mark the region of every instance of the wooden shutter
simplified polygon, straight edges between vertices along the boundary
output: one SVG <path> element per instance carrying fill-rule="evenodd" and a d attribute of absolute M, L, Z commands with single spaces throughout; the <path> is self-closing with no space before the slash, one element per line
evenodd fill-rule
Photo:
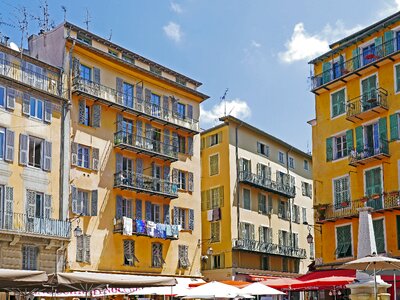
<path fill-rule="evenodd" d="M 163 98 L 163 113 L 162 115 L 164 119 L 168 119 L 169 115 L 169 97 L 164 95 Z"/>
<path fill-rule="evenodd" d="M 174 153 L 171 153 L 170 140 L 170 130 L 168 129 L 164 129 L 164 133 L 163 138 L 164 148 L 163 150 L 165 154 L 170 155 L 174 155 Z"/>
<path fill-rule="evenodd" d="M 179 214 L 179 208 L 177 207 L 173 207 L 173 223 L 174 225 L 178 225 L 179 223 L 179 218 L 178 220 Z"/>
<path fill-rule="evenodd" d="M 88 235 L 83 235 L 84 239 L 84 262 L 89 263 L 90 263 L 90 258 L 91 254 L 90 247 L 90 236 Z"/>
<path fill-rule="evenodd" d="M 188 211 L 188 215 L 189 223 L 188 222 L 189 227 L 188 225 L 189 230 L 194 230 L 194 209 L 189 209 Z"/>
<path fill-rule="evenodd" d="M 116 153 L 116 169 L 115 173 L 117 174 L 121 172 L 122 172 L 123 162 L 123 158 L 121 154 L 120 153 Z"/>
<path fill-rule="evenodd" d="M 399 138 L 399 114 L 397 113 L 390 115 L 390 135 L 391 141 L 398 140 Z"/>
<path fill-rule="evenodd" d="M 210 190 L 206 190 L 201 192 L 201 207 L 202 211 L 204 211 L 210 209 Z"/>
<path fill-rule="evenodd" d="M 92 107 L 92 127 L 99 128 L 101 125 L 101 105 L 97 104 L 94 104 Z"/>
<path fill-rule="evenodd" d="M 385 251 L 385 240 L 384 223 L 384 219 L 379 219 L 377 220 L 373 220 L 373 226 L 375 239 L 376 245 L 377 253 L 384 253 Z"/>
<path fill-rule="evenodd" d="M 71 185 L 71 199 L 72 213 L 77 214 L 81 213 L 82 212 L 78 211 L 78 190 L 75 186 Z"/>
<path fill-rule="evenodd" d="M 123 116 L 121 114 L 117 114 L 116 129 L 117 133 L 120 134 L 119 136 L 122 141 L 123 136 L 121 135 L 123 122 Z"/>
<path fill-rule="evenodd" d="M 379 129 L 380 145 L 386 141 L 387 141 L 387 121 L 386 117 L 383 117 L 379 119 Z"/>
<path fill-rule="evenodd" d="M 19 144 L 20 142 L 19 153 L 19 163 L 22 165 L 27 166 L 28 164 L 28 135 L 22 134 L 21 132 L 20 137 L 20 139 Z"/>
<path fill-rule="evenodd" d="M 356 150 L 359 154 L 360 153 L 364 150 L 363 137 L 363 127 L 361 126 L 358 127 L 357 126 L 355 130 L 356 134 Z"/>
<path fill-rule="evenodd" d="M 100 84 L 100 70 L 99 68 L 93 67 L 93 79 L 94 83 L 99 84 Z"/>
<path fill-rule="evenodd" d="M 99 170 L 99 149 L 97 148 L 92 148 L 92 166 L 91 166 L 93 170 Z"/>
<path fill-rule="evenodd" d="M 14 110 L 15 109 L 15 105 L 16 95 L 17 94 L 16 90 L 8 87 L 7 90 L 6 107 L 6 108 L 10 110 Z"/>
<path fill-rule="evenodd" d="M 188 190 L 189 192 L 193 192 L 194 188 L 194 181 L 193 183 L 194 178 L 194 174 L 192 172 L 188 172 Z"/>
<path fill-rule="evenodd" d="M 79 124 L 85 124 L 86 116 L 85 111 L 86 107 L 86 103 L 85 99 L 80 99 L 78 103 L 79 108 L 78 121 Z"/>
<path fill-rule="evenodd" d="M 141 220 L 143 218 L 142 211 L 142 200 L 138 199 L 137 198 L 135 202 L 136 206 L 136 210 L 135 208 L 136 214 L 136 218 L 137 220 Z"/>
<path fill-rule="evenodd" d="M 385 47 L 384 51 L 385 51 L 383 55 L 387 55 L 393 53 L 394 51 L 394 42 L 393 35 L 394 37 L 394 32 L 390 30 L 387 30 L 389 31 L 384 32 L 384 37 Z"/>
<path fill-rule="evenodd" d="M 354 71 L 359 68 L 360 68 L 360 60 L 359 49 L 357 46 L 352 52 L 352 57 L 353 71 Z"/>
<path fill-rule="evenodd" d="M 76 261 L 79 262 L 83 262 L 83 258 L 84 244 L 84 235 L 81 235 L 76 237 Z"/>
<path fill-rule="evenodd" d="M 139 146 L 143 146 L 142 143 L 143 130 L 142 127 L 143 127 L 142 125 L 142 121 L 137 121 L 136 124 L 136 140 L 139 145 Z"/>
<path fill-rule="evenodd" d="M 172 96 L 171 98 L 172 106 L 172 110 L 173 116 L 176 116 L 178 108 L 178 102 L 176 98 Z"/>
<path fill-rule="evenodd" d="M 175 132 L 173 132 L 172 135 L 172 140 L 173 150 L 174 152 L 178 152 L 178 134 Z"/>
<path fill-rule="evenodd" d="M 382 48 L 382 36 L 378 37 L 376 37 L 374 42 L 375 44 L 375 54 L 380 57 L 382 57 L 383 53 Z"/>
<path fill-rule="evenodd" d="M 96 189 L 97 190 L 92 190 L 91 195 L 91 210 L 90 215 L 93 216 L 97 216 L 98 204 L 98 190 Z"/>
<path fill-rule="evenodd" d="M 145 90 L 145 96 L 144 111 L 145 113 L 150 115 L 151 113 L 151 90 L 147 88 Z"/>
<path fill-rule="evenodd" d="M 190 136 L 188 138 L 188 153 L 191 157 L 193 154 L 193 138 L 194 137 Z"/>
<path fill-rule="evenodd" d="M 71 145 L 71 164 L 76 166 L 78 162 L 77 151 L 78 153 L 77 147 L 78 149 L 78 144 L 74 142 L 72 142 Z"/>
<path fill-rule="evenodd" d="M 30 190 L 26 190 L 26 213 L 29 219 L 35 217 L 36 204 L 36 200 L 35 199 L 36 194 L 35 192 Z"/>
<path fill-rule="evenodd" d="M 353 135 L 353 131 L 354 130 L 350 129 L 346 131 L 346 137 L 347 149 L 347 153 L 350 154 L 354 147 Z"/>
<path fill-rule="evenodd" d="M 150 201 L 145 201 L 145 219 L 148 221 L 152 220 L 151 219 L 151 210 L 152 206 Z"/>
<path fill-rule="evenodd" d="M 123 104 L 123 80 L 121 78 L 117 77 L 116 80 L 116 91 L 117 93 L 116 98 L 116 102 L 119 104 Z"/>
<path fill-rule="evenodd" d="M 9 162 L 13 162 L 14 158 L 14 151 L 15 135 L 14 131 L 13 131 L 6 129 L 5 134 L 5 151 L 4 160 Z"/>
<path fill-rule="evenodd" d="M 322 73 L 323 79 L 323 84 L 327 83 L 327 82 L 331 81 L 331 63 L 329 62 L 324 62 L 322 66 L 323 70 L 323 75 Z"/>
<path fill-rule="evenodd" d="M 22 109 L 22 113 L 27 116 L 31 115 L 30 114 L 30 95 L 27 93 L 23 93 Z"/>
<path fill-rule="evenodd" d="M 187 104 L 187 118 L 190 119 L 191 122 L 193 119 L 193 106 L 189 104 Z"/>
<path fill-rule="evenodd" d="M 123 214 L 122 208 L 122 204 L 123 200 L 122 196 L 118 195 L 116 197 L 116 218 L 117 220 L 122 218 Z"/>
<path fill-rule="evenodd" d="M 164 224 L 170 224 L 170 205 L 168 204 L 164 204 L 163 207 L 163 218 Z"/>
<path fill-rule="evenodd" d="M 124 200 L 126 201 L 126 216 L 129 218 L 133 218 L 133 207 L 132 200 L 128 199 Z"/>
<path fill-rule="evenodd" d="M 146 123 L 145 126 L 145 138 L 146 136 L 145 144 L 147 149 L 152 149 L 153 146 L 152 141 L 152 128 L 151 124 Z"/>
<path fill-rule="evenodd" d="M 135 102 L 137 103 L 136 108 L 139 111 L 143 111 L 143 88 L 140 84 L 136 85 L 136 97 L 137 101 Z"/>
<path fill-rule="evenodd" d="M 138 158 L 136 160 L 136 173 L 138 184 L 141 188 L 142 184 L 143 180 L 142 181 L 143 169 L 143 160 Z"/>
<path fill-rule="evenodd" d="M 172 169 L 172 182 L 176 184 L 178 183 L 178 169 Z"/>
<path fill-rule="evenodd" d="M 78 58 L 74 57 L 72 59 L 72 72 L 73 78 L 78 77 L 80 77 L 80 62 Z"/>
<path fill-rule="evenodd" d="M 13 206 L 14 202 L 13 195 L 13 187 L 6 186 L 5 189 L 5 201 L 4 206 L 5 210 L 4 219 L 4 224 L 6 227 L 6 229 L 12 229 L 13 227 Z"/>
<path fill-rule="evenodd" d="M 43 162 L 42 167 L 43 165 L 43 170 L 47 171 L 51 171 L 52 161 L 52 143 L 49 141 L 44 141 L 42 145 L 43 145 Z"/>
<path fill-rule="evenodd" d="M 50 219 L 51 218 L 52 204 L 52 196 L 48 194 L 45 194 L 44 197 L 44 218 Z"/>
<path fill-rule="evenodd" d="M 333 147 L 332 142 L 333 144 L 333 139 L 334 138 L 330 137 L 326 139 L 326 159 L 328 162 L 333 160 Z"/>
<path fill-rule="evenodd" d="M 48 123 L 51 123 L 52 119 L 52 103 L 49 101 L 44 101 L 44 121 Z"/>

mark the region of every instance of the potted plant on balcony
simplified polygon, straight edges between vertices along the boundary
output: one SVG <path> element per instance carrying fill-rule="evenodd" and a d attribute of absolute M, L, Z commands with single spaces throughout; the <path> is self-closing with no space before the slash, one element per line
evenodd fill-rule
<path fill-rule="evenodd" d="M 344 201 L 342 202 L 341 203 L 341 207 L 344 208 L 348 207 L 349 205 L 349 201 Z"/>
<path fill-rule="evenodd" d="M 370 197 L 374 200 L 376 200 L 380 199 L 381 195 L 377 193 L 374 194 Z"/>
<path fill-rule="evenodd" d="M 326 210 L 328 206 L 328 204 L 319 204 L 314 207 L 316 208 L 318 215 L 318 220 L 325 220 L 326 212 Z"/>

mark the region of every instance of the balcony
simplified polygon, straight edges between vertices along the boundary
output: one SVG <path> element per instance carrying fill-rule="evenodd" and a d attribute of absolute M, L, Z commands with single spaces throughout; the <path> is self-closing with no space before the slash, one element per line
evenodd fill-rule
<path fill-rule="evenodd" d="M 7 77 L 11 79 L 27 85 L 58 97 L 62 97 L 62 87 L 59 74 L 46 69 L 46 75 L 40 74 L 42 73 L 37 73 L 22 66 L 0 58 L 0 75 Z"/>
<path fill-rule="evenodd" d="M 294 248 L 294 247 L 275 244 L 263 242 L 255 241 L 257 240 L 243 239 L 232 239 L 232 248 L 235 250 L 240 250 L 256 252 L 268 254 L 285 256 L 297 258 L 306 258 L 306 250 L 302 248 Z"/>
<path fill-rule="evenodd" d="M 330 90 L 341 82 L 345 83 L 354 78 L 359 77 L 363 74 L 368 72 L 372 69 L 377 69 L 381 66 L 395 59 L 397 59 L 400 53 L 399 42 L 396 37 L 393 39 L 389 40 L 384 43 L 366 51 L 345 61 L 334 63 L 332 67 L 318 74 L 311 76 L 311 91 L 317 94 L 321 89 Z"/>
<path fill-rule="evenodd" d="M 181 129 L 191 133 L 199 133 L 199 124 L 198 120 L 192 119 L 187 116 L 183 116 L 167 108 L 153 104 L 150 102 L 124 93 L 118 92 L 114 89 L 76 76 L 73 80 L 73 92 L 79 95 L 83 95 L 97 101 L 103 102 L 105 105 L 114 107 L 121 111 L 125 111 L 136 116 L 141 116 L 151 121 L 159 122 L 162 125 L 169 125 L 174 127 L 177 129 Z"/>
<path fill-rule="evenodd" d="M 361 151 L 353 150 L 349 158 L 349 165 L 355 167 L 359 165 L 364 165 L 372 161 L 377 160 L 381 160 L 385 158 L 390 156 L 389 153 L 388 141 L 386 140 L 380 139 L 380 141 L 378 145 L 374 145 L 374 147 L 366 147 Z"/>
<path fill-rule="evenodd" d="M 132 172 L 123 171 L 115 174 L 114 177 L 114 187 L 123 190 L 130 190 L 134 191 L 138 193 L 147 193 L 145 194 L 155 195 L 170 199 L 177 198 L 178 196 L 178 190 L 176 184 L 165 180 Z"/>
<path fill-rule="evenodd" d="M 263 177 L 256 174 L 243 171 L 239 171 L 239 182 L 245 183 L 260 189 L 270 192 L 276 193 L 288 198 L 295 198 L 295 187 L 289 184 L 279 183 L 268 178 Z"/>
<path fill-rule="evenodd" d="M 44 218 L 29 217 L 25 214 L 17 213 L 0 212 L 0 232 L 5 233 L 13 233 L 21 235 L 26 235 L 33 236 L 50 238 L 69 239 L 71 231 L 71 226 L 70 222 L 61 220 Z"/>
<path fill-rule="evenodd" d="M 178 154 L 176 149 L 172 145 L 163 143 L 161 141 L 150 139 L 140 135 L 136 135 L 125 131 L 119 131 L 114 134 L 114 146 L 123 150 L 128 150 L 138 154 L 143 153 L 151 157 L 156 157 L 166 161 L 170 161 L 172 162 L 178 160 Z"/>
<path fill-rule="evenodd" d="M 329 221 L 334 221 L 340 219 L 358 217 L 359 214 L 358 209 L 365 206 L 372 207 L 373 211 L 396 210 L 400 210 L 400 195 L 399 191 L 393 191 L 391 192 L 363 197 L 363 198 L 347 202 L 344 202 L 339 205 L 331 205 L 333 204 L 325 205 L 316 205 L 317 221 L 323 223 Z"/>
<path fill-rule="evenodd" d="M 166 239 L 175 240 L 179 239 L 179 225 L 174 225 L 159 223 L 155 223 L 150 221 L 142 220 L 138 220 L 126 218 L 121 219 L 117 219 L 114 226 L 114 233 L 119 233 L 127 236 L 131 235 L 152 237 Z M 125 221 L 129 219 L 129 222 Z"/>
<path fill-rule="evenodd" d="M 387 100 L 388 92 L 382 88 L 378 88 L 355 98 L 349 101 L 347 105 L 346 115 L 346 119 L 352 122 L 363 121 L 370 119 L 379 115 L 379 114 L 388 110 Z"/>

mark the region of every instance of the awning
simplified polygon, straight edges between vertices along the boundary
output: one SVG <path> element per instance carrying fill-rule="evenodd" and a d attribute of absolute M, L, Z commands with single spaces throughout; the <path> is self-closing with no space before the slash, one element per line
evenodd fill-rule
<path fill-rule="evenodd" d="M 356 270 L 340 269 L 334 269 L 330 270 L 319 270 L 307 273 L 307 274 L 297 277 L 296 279 L 303 281 L 305 281 L 323 278 L 334 276 L 338 276 L 353 277 L 355 278 L 356 274 Z"/>
<path fill-rule="evenodd" d="M 108 296 L 121 295 L 127 295 L 136 291 L 138 289 L 136 288 L 107 288 L 105 289 L 97 290 L 93 290 L 87 293 L 84 291 L 61 292 L 54 293 L 48 292 L 36 292 L 32 294 L 36 297 L 42 297 L 51 298 L 55 297 L 60 298 L 68 298 L 72 297 L 75 298 L 98 297 Z"/>
<path fill-rule="evenodd" d="M 260 275 L 256 275 L 248 274 L 247 276 L 247 280 L 249 280 L 251 282 L 258 282 L 276 278 L 277 277 L 270 276 Z"/>
<path fill-rule="evenodd" d="M 202 279 L 190 278 L 176 278 L 177 283 L 175 286 L 155 287 L 149 287 L 138 289 L 129 295 L 159 295 L 174 296 L 180 294 L 184 294 L 188 291 L 189 287 L 189 285 L 195 284 L 199 285 L 207 283 Z"/>
<path fill-rule="evenodd" d="M 17 269 L 0 269 L 0 289 L 4 290 L 11 289 L 25 288 L 31 289 L 38 288 L 42 287 L 42 284 L 46 283 L 48 279 L 47 274 L 43 271 L 15 270 Z"/>
<path fill-rule="evenodd" d="M 299 290 L 313 290 L 318 289 L 316 290 L 330 289 L 336 287 L 343 287 L 350 283 L 354 281 L 355 277 L 337 276 L 329 276 L 329 277 L 313 279 L 314 280 L 300 281 L 299 283 L 292 285 L 292 289 Z"/>
<path fill-rule="evenodd" d="M 240 288 L 244 287 L 250 284 L 249 282 L 243 281 L 225 280 L 221 281 L 217 281 L 217 282 L 229 285 Z M 200 286 L 206 283 L 204 282 L 202 283 L 193 283 L 189 284 L 189 287 L 192 288 Z"/>
<path fill-rule="evenodd" d="M 292 289 L 292 286 L 296 284 L 301 283 L 298 279 L 281 277 L 283 278 L 270 279 L 260 282 L 263 284 L 272 287 L 276 289 L 282 290 L 283 289 L 288 290 Z"/>

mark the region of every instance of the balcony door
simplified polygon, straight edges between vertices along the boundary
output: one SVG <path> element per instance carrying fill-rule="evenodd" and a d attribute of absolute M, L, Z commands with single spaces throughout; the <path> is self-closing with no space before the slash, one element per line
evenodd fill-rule
<path fill-rule="evenodd" d="M 251 161 L 243 158 L 241 160 L 242 163 L 241 170 L 243 172 L 244 178 L 245 178 L 250 175 L 251 171 Z"/>
<path fill-rule="evenodd" d="M 49 208 L 46 209 L 45 204 L 44 194 L 35 191 L 27 190 L 26 216 L 26 220 L 27 232 L 36 233 L 44 233 L 45 225 L 44 218 L 50 218 L 49 212 Z"/>
<path fill-rule="evenodd" d="M 152 167 L 153 169 L 152 171 L 153 175 L 154 189 L 157 191 L 161 191 L 161 166 L 157 165 L 153 163 Z"/>
<path fill-rule="evenodd" d="M 151 108 L 152 106 L 151 112 L 153 116 L 155 116 L 159 117 L 160 115 L 160 109 L 161 103 L 160 96 L 155 94 L 151 94 Z"/>
<path fill-rule="evenodd" d="M 126 119 L 124 118 L 122 122 L 122 132 L 123 142 L 127 144 L 132 145 L 133 126 L 133 124 L 132 120 Z"/>
<path fill-rule="evenodd" d="M 374 155 L 375 153 L 379 153 L 380 146 L 379 131 L 379 126 L 378 122 L 376 123 L 365 126 L 364 127 L 364 153 L 365 157 L 369 157 Z"/>
<path fill-rule="evenodd" d="M 161 150 L 161 130 L 156 128 L 153 128 L 152 133 L 152 137 L 151 142 L 153 146 L 153 151 L 160 152 Z"/>
<path fill-rule="evenodd" d="M 382 198 L 381 193 L 382 195 L 382 185 L 381 168 L 377 167 L 379 168 L 376 168 L 365 171 L 365 193 L 368 198 L 369 196 L 369 200 L 368 200 L 366 205 L 375 209 L 382 209 L 383 207 Z"/>
<path fill-rule="evenodd" d="M 366 65 L 376 60 L 375 52 L 375 43 L 374 43 L 362 48 L 363 65 Z"/>
<path fill-rule="evenodd" d="M 361 84 L 362 92 L 362 110 L 365 111 L 370 109 L 373 107 L 377 106 L 378 102 L 376 88 L 377 90 L 377 77 L 378 76 L 374 75 L 362 80 Z"/>

